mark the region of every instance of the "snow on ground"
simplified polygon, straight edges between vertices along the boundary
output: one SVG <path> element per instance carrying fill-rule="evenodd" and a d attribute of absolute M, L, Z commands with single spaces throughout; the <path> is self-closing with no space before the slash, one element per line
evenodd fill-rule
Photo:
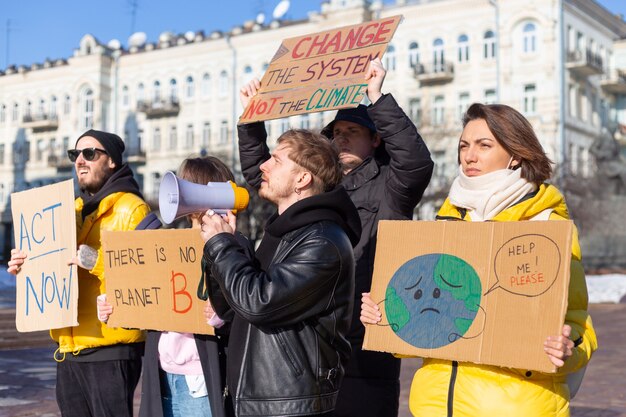
<path fill-rule="evenodd" d="M 626 274 L 609 274 L 605 275 L 587 275 L 587 284 L 590 303 L 619 303 L 622 298 L 626 295 Z"/>

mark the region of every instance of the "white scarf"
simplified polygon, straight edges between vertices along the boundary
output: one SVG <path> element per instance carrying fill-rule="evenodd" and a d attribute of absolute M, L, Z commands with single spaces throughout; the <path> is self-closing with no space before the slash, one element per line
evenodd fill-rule
<path fill-rule="evenodd" d="M 464 174 L 461 167 L 459 167 L 459 175 L 453 182 L 449 194 L 450 202 L 455 206 L 467 209 L 472 221 L 488 221 L 532 191 L 536 190 L 537 186 L 521 177 L 521 170 L 502 169 L 475 177 L 469 177 Z"/>

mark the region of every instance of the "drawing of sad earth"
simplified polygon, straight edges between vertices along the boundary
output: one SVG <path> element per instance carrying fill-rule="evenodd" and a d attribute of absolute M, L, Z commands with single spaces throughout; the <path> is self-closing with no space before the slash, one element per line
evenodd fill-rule
<path fill-rule="evenodd" d="M 391 329 L 404 341 L 418 348 L 433 349 L 448 345 L 463 337 L 473 322 L 478 312 L 481 299 L 482 287 L 478 274 L 469 264 L 462 259 L 448 254 L 428 254 L 413 258 L 402 265 L 393 275 L 386 290 L 385 312 Z"/>

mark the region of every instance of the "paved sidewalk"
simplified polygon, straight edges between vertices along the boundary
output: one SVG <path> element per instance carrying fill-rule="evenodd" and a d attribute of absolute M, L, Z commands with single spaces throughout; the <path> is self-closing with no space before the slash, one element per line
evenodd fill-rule
<path fill-rule="evenodd" d="M 589 366 L 580 391 L 572 403 L 572 417 L 626 417 L 626 390 L 623 382 L 626 375 L 626 304 L 592 304 L 590 310 L 599 339 L 600 347 Z M 52 358 L 54 347 L 51 343 L 49 347 L 17 350 L 0 350 L 0 417 L 24 417 L 28 416 L 49 417 L 56 417 L 60 416 L 55 399 L 55 363 Z M 401 417 L 411 417 L 408 408 L 408 393 L 413 374 L 419 365 L 419 360 L 403 360 L 402 372 Z M 139 395 L 138 389 L 135 396 L 135 414 L 137 414 Z"/>

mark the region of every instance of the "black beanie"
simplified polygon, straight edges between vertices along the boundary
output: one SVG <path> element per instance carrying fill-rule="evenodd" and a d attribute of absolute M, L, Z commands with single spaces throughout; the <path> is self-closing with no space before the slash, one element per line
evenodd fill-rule
<path fill-rule="evenodd" d="M 116 170 L 122 166 L 122 155 L 125 149 L 124 141 L 116 134 L 90 129 L 79 137 L 76 142 L 76 146 L 81 138 L 88 136 L 97 139 L 109 155 L 116 166 Z"/>

